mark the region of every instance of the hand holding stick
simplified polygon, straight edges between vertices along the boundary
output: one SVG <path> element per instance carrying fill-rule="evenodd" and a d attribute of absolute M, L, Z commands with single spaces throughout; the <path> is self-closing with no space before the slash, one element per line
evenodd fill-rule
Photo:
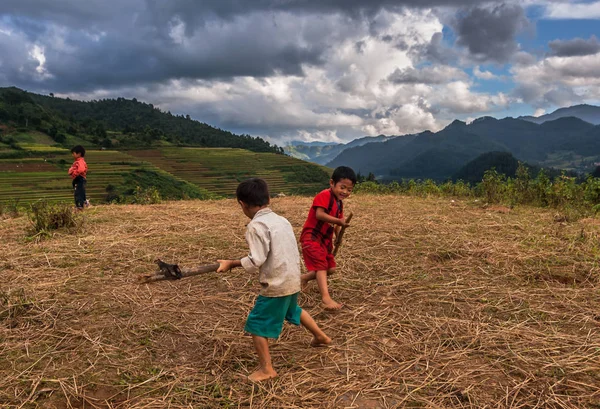
<path fill-rule="evenodd" d="M 342 241 L 343 235 L 347 226 L 343 226 L 340 230 L 336 237 L 336 242 L 335 240 L 334 248 L 332 253 L 334 256 L 336 255 L 338 250 L 342 243 Z M 351 220 L 353 216 L 353 212 L 350 212 L 348 216 L 345 221 L 346 221 L 346 224 L 350 223 Z"/>

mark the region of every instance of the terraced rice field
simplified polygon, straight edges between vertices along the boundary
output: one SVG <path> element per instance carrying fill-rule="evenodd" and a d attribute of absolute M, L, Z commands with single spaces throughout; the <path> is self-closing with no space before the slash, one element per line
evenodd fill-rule
<path fill-rule="evenodd" d="M 23 204 L 40 199 L 44 199 L 52 202 L 72 200 L 72 186 L 67 171 L 73 160 L 69 151 L 41 145 L 30 147 L 35 151 L 40 153 L 39 157 L 16 159 L 0 159 L 0 202 L 18 201 Z M 148 169 L 159 170 L 151 164 L 144 162 L 125 153 L 116 151 L 87 151 L 86 160 L 90 169 L 88 173 L 88 198 L 94 202 L 102 201 L 108 184 L 117 185 L 122 183 L 122 173 L 137 169 Z"/>
<path fill-rule="evenodd" d="M 313 167 L 314 165 L 288 156 L 253 152 L 241 149 L 215 148 L 161 148 L 163 149 L 129 151 L 131 155 L 150 162 L 156 166 L 168 172 L 189 182 L 215 193 L 226 196 L 231 196 L 240 182 L 250 177 L 259 177 L 265 179 L 269 185 L 271 193 L 291 193 L 294 189 L 305 188 L 317 190 L 324 187 L 319 183 L 291 183 L 285 180 L 292 176 L 301 167 Z"/>
<path fill-rule="evenodd" d="M 168 148 L 125 151 L 106 151 L 88 150 L 85 158 L 89 166 L 88 179 L 88 198 L 97 203 L 104 200 L 107 185 L 117 186 L 123 184 L 123 174 L 139 169 L 167 172 L 176 179 L 189 182 L 214 193 L 225 196 L 232 196 L 239 182 L 250 177 L 262 177 L 268 182 L 272 193 L 290 193 L 309 190 L 316 192 L 324 187 L 324 182 L 303 183 L 298 181 L 296 173 L 311 169 L 315 171 L 315 165 L 282 155 L 252 152 L 240 149 L 208 148 Z M 26 203 L 41 199 L 52 201 L 72 200 L 71 184 L 67 171 L 73 160 L 68 150 L 48 145 L 26 142 L 19 142 L 22 148 L 35 153 L 34 157 L 19 159 L 0 159 L 0 202 L 8 202 L 17 200 L 21 203 Z"/>

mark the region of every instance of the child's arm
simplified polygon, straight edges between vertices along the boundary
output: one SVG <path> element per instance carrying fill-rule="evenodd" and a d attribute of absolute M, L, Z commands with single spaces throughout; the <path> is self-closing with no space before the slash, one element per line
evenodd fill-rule
<path fill-rule="evenodd" d="M 340 232 L 342 227 L 338 225 L 337 227 L 336 225 L 334 229 L 336 237 L 338 236 Z"/>
<path fill-rule="evenodd" d="M 69 170 L 69 175 L 76 177 L 84 173 L 84 166 L 81 166 L 81 164 L 79 161 L 75 161 Z"/>
<path fill-rule="evenodd" d="M 68 172 L 69 175 L 77 176 L 78 169 L 79 165 L 77 161 L 75 161 L 69 169 Z"/>
<path fill-rule="evenodd" d="M 328 214 L 327 213 L 325 209 L 321 207 L 317 207 L 316 212 L 316 216 L 317 220 L 325 222 L 336 225 L 342 227 L 347 227 L 349 224 L 345 222 L 344 218 L 339 218 L 339 219 Z"/>
<path fill-rule="evenodd" d="M 231 270 L 233 268 L 242 266 L 241 261 L 242 260 L 216 260 L 218 261 L 220 265 L 218 269 L 217 268 L 217 273 L 224 272 Z"/>

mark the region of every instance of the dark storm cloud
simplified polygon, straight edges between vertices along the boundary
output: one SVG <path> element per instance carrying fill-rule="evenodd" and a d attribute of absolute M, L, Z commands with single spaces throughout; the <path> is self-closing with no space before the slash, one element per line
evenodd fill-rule
<path fill-rule="evenodd" d="M 78 29 L 69 30 L 57 29 L 47 26 L 42 30 L 36 25 L 36 37 L 31 39 L 33 31 L 22 30 L 21 18 L 11 21 L 12 34 L 4 34 L 4 49 L 16 38 L 26 38 L 43 48 L 46 61 L 45 67 L 50 76 L 42 78 L 35 75 L 38 64 L 28 52 L 24 40 L 19 52 L 0 53 L 0 65 L 2 69 L 3 83 L 31 88 L 51 89 L 55 92 L 80 91 L 168 81 L 174 79 L 224 79 L 240 76 L 264 77 L 280 73 L 286 75 L 303 75 L 303 65 L 320 65 L 323 61 L 323 54 L 328 45 L 320 39 L 303 40 L 303 32 L 297 21 L 283 21 L 279 25 L 273 24 L 269 16 L 254 15 L 245 20 L 199 27 L 193 37 L 184 37 L 185 25 L 180 19 L 161 26 L 149 24 L 147 17 L 129 25 L 122 25 L 110 30 L 97 29 L 91 32 Z M 305 24 L 308 36 L 316 34 L 323 38 L 325 29 L 310 24 Z M 6 70 L 5 65 L 25 66 L 27 70 Z M 178 24 L 180 33 L 172 34 Z"/>
<path fill-rule="evenodd" d="M 294 13 L 338 13 L 359 14 L 363 12 L 375 12 L 382 9 L 396 9 L 404 7 L 425 8 L 444 6 L 464 6 L 480 4 L 479 0 L 282 0 L 204 0 L 199 8 L 197 0 L 172 0 L 168 2 L 156 0 L 147 0 L 149 4 L 159 5 L 162 10 L 170 10 L 179 14 L 189 16 L 201 14 L 212 14 L 220 18 L 225 18 L 258 11 L 288 11 Z"/>
<path fill-rule="evenodd" d="M 40 64 L 28 54 L 27 47 L 27 39 L 24 37 L 10 36 L 4 33 L 0 32 L 0 86 L 4 85 L 25 84 L 34 84 L 34 79 L 31 73 L 37 74 L 36 68 Z M 11 58 L 3 58 L 8 55 Z"/>
<path fill-rule="evenodd" d="M 446 46 L 443 41 L 443 33 L 438 32 L 433 35 L 429 44 L 423 50 L 417 49 L 412 51 L 415 56 L 421 56 L 427 60 L 437 63 L 448 64 L 454 62 L 458 57 L 458 53 L 455 49 Z"/>
<path fill-rule="evenodd" d="M 476 0 L 206 0 L 200 2 L 194 0 L 1 0 L 0 5 L 0 23 L 30 42 L 29 49 L 34 42 L 43 49 L 46 60 L 45 69 L 50 75 L 43 77 L 35 75 L 38 62 L 27 52 L 0 55 L 3 82 L 28 87 L 36 84 L 57 91 L 84 91 L 102 87 L 107 88 L 180 79 L 224 79 L 240 76 L 268 77 L 275 74 L 302 75 L 304 65 L 322 65 L 327 51 L 335 45 L 336 35 L 352 25 L 336 26 L 319 25 L 319 20 L 331 16 L 344 16 L 348 22 L 356 18 L 365 19 L 382 9 L 394 10 L 405 7 L 466 6 L 477 4 Z M 177 23 L 182 39 L 179 43 L 173 39 L 173 31 Z M 298 16 L 311 15 L 302 23 L 298 23 Z M 7 65 L 25 67 L 19 70 L 6 69 Z M 361 42 L 356 47 L 362 49 Z"/>
<path fill-rule="evenodd" d="M 145 0 L 68 0 L 54 0 L 50 1 L 42 0 L 1 0 L 0 5 L 0 17 L 8 16 L 12 19 L 24 18 L 33 20 L 40 23 L 45 22 L 51 22 L 63 25 L 73 29 L 81 28 L 92 29 L 97 25 L 109 26 L 113 24 L 116 26 L 126 19 L 131 19 L 134 14 L 145 10 Z"/>
<path fill-rule="evenodd" d="M 37 19 L 45 19 L 78 22 L 82 25 L 112 19 L 116 16 L 137 12 L 142 13 L 149 10 L 162 18 L 168 18 L 177 15 L 188 21 L 196 23 L 212 17 L 226 19 L 254 12 L 287 11 L 294 13 L 338 13 L 359 14 L 363 12 L 375 12 L 383 8 L 396 9 L 404 7 L 425 8 L 447 6 L 466 6 L 479 4 L 480 0 L 204 0 L 200 2 L 196 0 L 52 0 L 3 0 L 0 4 L 0 15 L 22 15 Z"/>
<path fill-rule="evenodd" d="M 597 37 L 592 35 L 588 40 L 580 38 L 577 38 L 569 40 L 556 40 L 552 41 L 548 44 L 551 49 L 551 54 L 560 57 L 567 57 L 593 55 L 600 52 L 600 42 Z"/>
<path fill-rule="evenodd" d="M 503 4 L 495 7 L 475 7 L 468 10 L 457 18 L 454 24 L 458 45 L 465 46 L 471 55 L 476 59 L 481 61 L 506 62 L 519 50 L 516 41 L 516 35 L 529 25 L 522 6 L 515 4 Z"/>
<path fill-rule="evenodd" d="M 283 44 L 271 43 L 264 47 L 248 41 L 235 35 L 212 38 L 212 47 L 199 46 L 187 48 L 158 39 L 147 42 L 137 39 L 126 40 L 110 35 L 100 41 L 88 39 L 84 42 L 79 42 L 80 49 L 76 55 L 66 55 L 60 50 L 46 48 L 46 65 L 56 78 L 47 84 L 56 87 L 57 91 L 76 90 L 91 90 L 98 86 L 105 87 L 161 82 L 171 79 L 203 79 L 226 78 L 241 76 L 263 77 L 279 72 L 290 75 L 302 75 L 302 64 L 320 64 L 322 49 L 310 46 L 301 47 L 293 44 Z M 75 77 L 71 77 L 73 72 L 80 73 Z"/>

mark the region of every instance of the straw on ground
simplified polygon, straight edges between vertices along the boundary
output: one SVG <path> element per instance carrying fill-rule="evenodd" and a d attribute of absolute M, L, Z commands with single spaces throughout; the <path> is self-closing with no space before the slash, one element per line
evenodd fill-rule
<path fill-rule="evenodd" d="M 316 407 L 379 408 L 405 407 L 570 408 L 593 407 L 600 402 L 600 307 L 599 278 L 600 224 L 594 218 L 571 223 L 556 222 L 553 211 L 529 208 L 478 207 L 466 202 L 405 197 L 359 195 L 348 200 L 347 208 L 355 213 L 339 257 L 339 273 L 330 284 L 335 297 L 347 306 L 336 315 L 322 311 L 314 284 L 299 300 L 336 344 L 328 350 L 309 348 L 310 336 L 302 329 L 286 326 L 280 340 L 272 344 L 273 362 L 281 378 L 258 386 L 239 383 L 235 374 L 252 372 L 256 362 L 250 339 L 243 336 L 244 320 L 257 293 L 258 279 L 239 269 L 227 274 L 209 274 L 151 285 L 138 285 L 137 275 L 154 270 L 156 256 L 184 266 L 210 263 L 221 257 L 243 256 L 247 249 L 243 235 L 247 221 L 234 201 L 176 202 L 150 206 L 98 206 L 85 214 L 84 231 L 74 234 L 65 232 L 37 242 L 26 239 L 26 219 L 0 220 L 0 268 L 3 277 L 0 292 L 0 406 L 19 408 L 180 408 L 203 407 L 299 408 Z M 273 200 L 273 209 L 289 219 L 298 233 L 312 199 L 287 197 Z"/>

